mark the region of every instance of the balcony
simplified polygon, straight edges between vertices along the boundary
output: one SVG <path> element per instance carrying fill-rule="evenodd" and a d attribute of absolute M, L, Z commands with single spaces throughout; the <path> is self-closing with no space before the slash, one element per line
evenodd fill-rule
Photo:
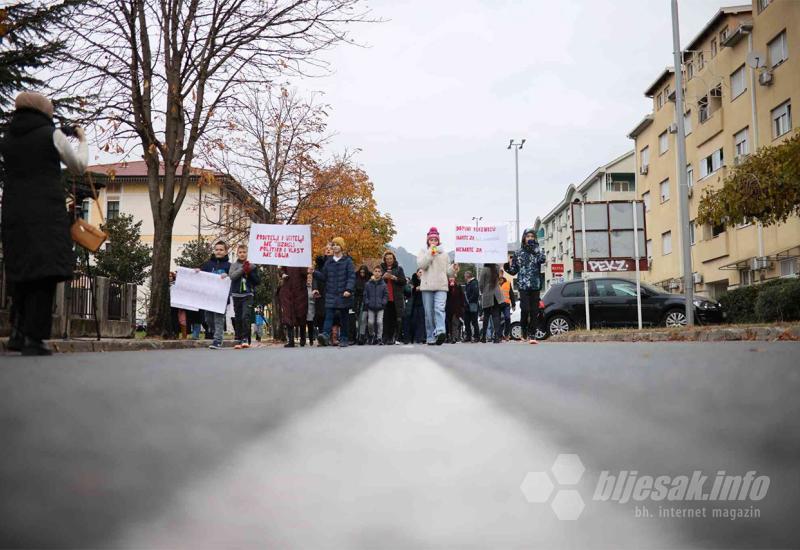
<path fill-rule="evenodd" d="M 701 145 L 718 134 L 723 131 L 723 109 L 719 108 L 703 122 L 699 124 L 697 128 L 693 129 L 697 146 Z"/>
<path fill-rule="evenodd" d="M 699 241 L 695 244 L 695 248 L 698 259 L 703 263 L 715 260 L 728 255 L 729 251 L 728 237 L 729 233 L 727 230 L 714 237 Z"/>

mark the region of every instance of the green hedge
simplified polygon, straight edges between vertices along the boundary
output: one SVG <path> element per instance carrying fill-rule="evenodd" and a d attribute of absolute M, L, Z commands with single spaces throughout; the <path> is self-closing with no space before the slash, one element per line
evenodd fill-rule
<path fill-rule="evenodd" d="M 771 322 L 800 320 L 800 279 L 794 278 L 772 280 L 763 284 L 748 286 L 730 291 L 720 297 L 720 302 L 727 313 L 727 322 L 736 323 Z"/>

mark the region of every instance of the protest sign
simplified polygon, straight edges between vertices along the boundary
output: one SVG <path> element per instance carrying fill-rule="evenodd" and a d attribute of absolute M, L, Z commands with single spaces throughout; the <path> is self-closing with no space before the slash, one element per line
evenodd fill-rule
<path fill-rule="evenodd" d="M 248 259 L 252 264 L 275 265 L 293 267 L 308 267 L 312 264 L 311 253 L 311 229 L 309 225 L 252 224 L 250 233 L 248 251 Z"/>
<path fill-rule="evenodd" d="M 200 271 L 196 272 L 192 269 L 178 266 L 175 283 L 170 289 L 170 301 L 172 307 L 190 310 L 204 310 L 219 313 L 225 313 L 229 296 L 231 283 L 228 277 L 223 278 L 219 275 Z"/>
<path fill-rule="evenodd" d="M 507 232 L 507 225 L 486 225 L 480 226 L 460 225 L 456 227 L 455 238 L 456 242 L 455 249 L 455 261 L 463 263 L 502 264 L 508 261 Z"/>

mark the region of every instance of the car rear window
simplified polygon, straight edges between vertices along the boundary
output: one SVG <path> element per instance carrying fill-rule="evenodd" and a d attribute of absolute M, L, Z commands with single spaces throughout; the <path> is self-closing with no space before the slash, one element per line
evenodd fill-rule
<path fill-rule="evenodd" d="M 583 292 L 583 282 L 577 283 L 571 283 L 565 284 L 562 290 L 562 296 L 566 298 L 573 297 L 582 297 L 584 293 Z"/>

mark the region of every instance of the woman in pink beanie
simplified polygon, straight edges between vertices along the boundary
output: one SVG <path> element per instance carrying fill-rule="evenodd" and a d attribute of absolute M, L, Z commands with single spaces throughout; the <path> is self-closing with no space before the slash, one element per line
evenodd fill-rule
<path fill-rule="evenodd" d="M 446 338 L 445 310 L 448 287 L 448 280 L 452 273 L 448 253 L 441 246 L 439 233 L 436 227 L 431 227 L 427 235 L 426 248 L 420 251 L 417 257 L 417 263 L 422 272 L 420 287 L 425 315 L 426 341 L 428 345 L 441 345 Z"/>

